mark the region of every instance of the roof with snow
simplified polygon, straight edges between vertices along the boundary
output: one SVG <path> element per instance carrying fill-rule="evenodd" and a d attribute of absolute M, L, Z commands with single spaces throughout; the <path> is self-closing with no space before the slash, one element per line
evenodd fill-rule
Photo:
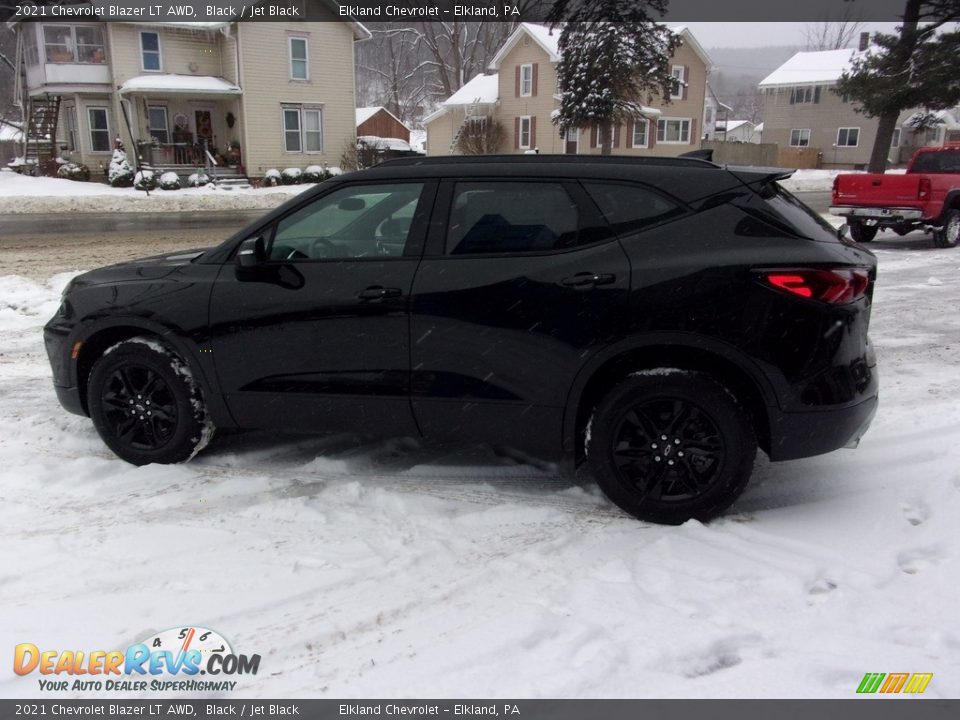
<path fill-rule="evenodd" d="M 807 52 L 798 52 L 759 83 L 759 88 L 817 84 L 834 84 L 845 71 L 851 69 L 853 60 L 863 55 L 862 51 L 848 49 Z"/>
<path fill-rule="evenodd" d="M 478 104 L 495 104 L 499 97 L 499 76 L 496 72 L 490 75 L 478 74 L 443 102 L 437 110 L 424 118 L 423 122 L 427 123 L 440 117 L 454 107 L 461 107 Z"/>
<path fill-rule="evenodd" d="M 730 120 L 726 121 L 717 121 L 715 130 L 730 133 L 745 125 L 755 127 L 749 120 Z"/>
<path fill-rule="evenodd" d="M 401 120 L 386 108 L 382 106 L 371 106 L 369 107 L 356 108 L 356 125 L 358 126 L 365 122 L 379 112 L 383 111 L 399 123 L 409 130 L 410 128 Z"/>
<path fill-rule="evenodd" d="M 134 77 L 124 82 L 120 88 L 120 94 L 135 92 L 142 93 L 158 92 L 174 94 L 183 93 L 217 95 L 239 95 L 243 93 L 240 87 L 221 78 L 210 76 L 202 76 L 171 74 L 154 74 Z"/>

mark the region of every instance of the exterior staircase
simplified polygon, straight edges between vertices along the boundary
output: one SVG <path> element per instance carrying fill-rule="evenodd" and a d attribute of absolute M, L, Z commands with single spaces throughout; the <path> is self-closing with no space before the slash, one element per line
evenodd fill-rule
<path fill-rule="evenodd" d="M 58 156 L 56 136 L 61 100 L 60 95 L 30 98 L 26 134 L 25 160 L 27 164 L 34 164 L 40 175 L 56 175 L 57 165 L 56 160 Z"/>

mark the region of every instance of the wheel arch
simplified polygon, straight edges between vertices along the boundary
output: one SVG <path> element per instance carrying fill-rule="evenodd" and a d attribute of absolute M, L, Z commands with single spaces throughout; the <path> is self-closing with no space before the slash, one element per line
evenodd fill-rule
<path fill-rule="evenodd" d="M 960 189 L 956 189 L 950 191 L 946 194 L 940 216 L 938 219 L 938 224 L 941 224 L 945 221 L 947 213 L 953 210 L 960 210 Z"/>
<path fill-rule="evenodd" d="M 633 372 L 659 367 L 668 367 L 700 372 L 710 376 L 729 390 L 746 409 L 754 427 L 758 443 L 765 452 L 769 450 L 771 430 L 770 408 L 777 406 L 776 397 L 772 386 L 753 362 L 726 346 L 700 342 L 695 343 L 672 340 L 652 340 L 646 343 L 629 346 L 618 345 L 594 357 L 578 375 L 570 391 L 564 415 L 562 444 L 565 454 L 579 463 L 583 458 L 583 436 L 590 417 L 599 400 L 613 387 Z"/>
<path fill-rule="evenodd" d="M 95 362 L 101 357 L 106 349 L 120 342 L 135 337 L 145 337 L 154 338 L 171 349 L 189 368 L 200 387 L 211 418 L 218 427 L 233 426 L 234 422 L 220 396 L 215 380 L 205 369 L 195 346 L 166 327 L 142 318 L 128 317 L 113 317 L 90 326 L 82 336 L 75 339 L 82 342 L 74 366 L 74 372 L 83 410 L 89 417 L 90 413 L 87 400 L 87 383 Z"/>

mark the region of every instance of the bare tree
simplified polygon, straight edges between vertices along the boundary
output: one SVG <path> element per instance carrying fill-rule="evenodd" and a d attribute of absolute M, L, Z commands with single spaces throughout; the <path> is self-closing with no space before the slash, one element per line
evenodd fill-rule
<path fill-rule="evenodd" d="M 460 134 L 457 141 L 456 150 L 462 155 L 485 155 L 498 153 L 506 139 L 506 132 L 502 124 L 498 121 L 484 120 L 478 121 L 469 121 Z"/>
<path fill-rule="evenodd" d="M 416 121 L 428 95 L 428 72 L 431 66 L 425 61 L 424 54 L 417 46 L 415 38 L 406 27 L 391 27 L 384 24 L 373 31 L 373 38 L 362 46 L 358 66 L 359 94 L 363 103 L 371 105 L 382 105 L 403 121 L 409 123 Z"/>
<path fill-rule="evenodd" d="M 416 23 L 408 30 L 413 36 L 418 47 L 423 48 L 427 55 L 426 64 L 430 71 L 428 77 L 428 89 L 433 96 L 447 98 L 476 75 L 482 73 L 514 28 L 514 22 L 472 22 L 452 21 L 433 23 Z"/>
<path fill-rule="evenodd" d="M 859 10 L 855 9 L 851 3 L 843 3 L 844 8 L 835 15 L 835 19 L 818 22 L 807 23 L 804 30 L 805 42 L 805 49 L 809 51 L 843 49 L 851 46 L 857 41 L 860 31 L 866 24 L 860 20 Z"/>

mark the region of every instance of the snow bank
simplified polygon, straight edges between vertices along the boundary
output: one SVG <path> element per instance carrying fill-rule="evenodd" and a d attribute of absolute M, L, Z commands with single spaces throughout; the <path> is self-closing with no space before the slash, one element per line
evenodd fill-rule
<path fill-rule="evenodd" d="M 870 671 L 934 671 L 925 698 L 960 695 L 960 620 L 953 609 L 960 580 L 960 413 L 955 386 L 960 370 L 960 281 L 956 251 L 935 251 L 911 237 L 873 243 L 881 263 L 871 326 L 883 377 L 879 414 L 859 449 L 774 466 L 760 460 L 751 485 L 729 515 L 707 526 L 693 522 L 677 528 L 650 526 L 623 517 L 586 478 L 575 483 L 482 446 L 447 450 L 404 439 L 373 443 L 350 436 L 287 438 L 258 434 L 220 437 L 188 466 L 133 468 L 109 454 L 86 419 L 65 413 L 55 401 L 40 332 L 68 275 L 38 285 L 18 277 L 0 277 L 0 563 L 4 598 L 0 648 L 29 640 L 49 647 L 114 648 L 182 623 L 207 625 L 224 634 L 238 652 L 261 654 L 260 674 L 241 677 L 233 697 L 852 697 L 863 673 Z M 38 697 L 37 679 L 5 675 L 0 695 Z"/>

